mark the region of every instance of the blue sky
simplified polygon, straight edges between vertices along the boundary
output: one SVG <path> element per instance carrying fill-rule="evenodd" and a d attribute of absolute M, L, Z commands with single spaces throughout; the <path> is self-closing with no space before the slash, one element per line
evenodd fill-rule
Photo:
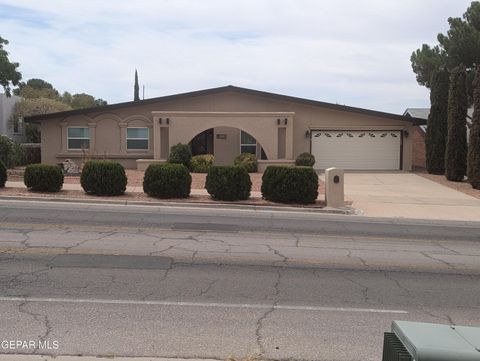
<path fill-rule="evenodd" d="M 461 16 L 471 1 L 431 0 L 347 0 L 340 2 L 317 0 L 152 0 L 56 1 L 0 0 L 0 36 L 9 40 L 8 50 L 12 60 L 19 62 L 24 79 L 35 77 L 50 81 L 59 91 L 86 92 L 113 103 L 132 100 L 134 69 L 138 68 L 140 84 L 145 84 L 146 98 L 227 85 L 234 85 L 318 100 L 397 113 L 402 113 L 406 107 L 429 107 L 429 92 L 417 84 L 409 62 L 410 54 L 423 43 L 436 44 L 436 34 L 448 30 L 448 16 Z"/>

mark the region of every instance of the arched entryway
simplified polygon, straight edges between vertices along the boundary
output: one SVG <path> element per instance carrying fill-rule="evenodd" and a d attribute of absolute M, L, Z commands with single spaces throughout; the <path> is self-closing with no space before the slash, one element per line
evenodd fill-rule
<path fill-rule="evenodd" d="M 169 150 L 171 146 L 179 143 L 188 144 L 200 134 L 209 129 L 214 129 L 213 137 L 214 151 L 218 164 L 231 164 L 236 155 L 240 154 L 241 149 L 251 151 L 256 150 L 258 159 L 267 158 L 266 162 L 282 160 L 291 160 L 293 156 L 293 121 L 294 113 L 288 112 L 208 112 L 186 111 L 153 111 L 154 127 L 154 159 L 163 160 L 168 158 Z M 241 130 L 254 137 L 256 144 L 250 144 L 254 141 L 248 142 L 249 137 L 241 137 Z M 209 133 L 203 133 L 204 139 L 208 139 Z M 208 144 L 206 144 L 203 151 L 208 151 Z M 232 152 L 222 150 L 221 144 L 226 145 L 222 148 Z M 220 160 L 225 157 L 225 161 Z M 226 159 L 230 160 L 226 163 Z"/>
<path fill-rule="evenodd" d="M 260 143 L 249 133 L 240 129 L 232 127 L 217 127 L 210 128 L 196 135 L 189 143 L 192 151 L 192 155 L 211 154 L 215 155 L 215 163 L 219 165 L 225 165 L 232 164 L 236 156 L 242 153 L 248 153 L 255 154 L 258 159 L 267 160 L 266 154 Z"/>

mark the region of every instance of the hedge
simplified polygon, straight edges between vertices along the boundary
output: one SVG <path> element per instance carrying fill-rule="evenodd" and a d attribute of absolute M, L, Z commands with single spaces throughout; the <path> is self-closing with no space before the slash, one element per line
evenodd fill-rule
<path fill-rule="evenodd" d="M 7 180 L 7 170 L 3 162 L 0 159 L 0 188 L 6 187 L 5 186 L 5 184 Z"/>
<path fill-rule="evenodd" d="M 255 155 L 251 153 L 241 153 L 241 154 L 237 156 L 234 160 L 234 165 L 239 166 L 244 166 L 250 174 L 251 173 L 257 172 L 258 168 L 258 161 L 256 155 Z"/>
<path fill-rule="evenodd" d="M 312 167 L 273 166 L 268 166 L 263 174 L 262 181 L 261 190 L 263 198 L 274 202 L 308 204 L 315 203 L 318 196 L 318 176 Z"/>
<path fill-rule="evenodd" d="M 474 110 L 472 119 L 472 123 L 470 131 L 470 139 L 468 147 L 468 152 L 467 175 L 468 181 L 474 189 L 480 189 L 480 68 L 477 68 L 474 83 Z"/>
<path fill-rule="evenodd" d="M 124 168 L 120 163 L 107 160 L 90 160 L 85 163 L 81 173 L 80 182 L 82 187 L 86 193 L 101 196 L 108 196 L 121 195 L 125 192 L 127 184 L 127 179 Z"/>
<path fill-rule="evenodd" d="M 34 191 L 45 192 L 59 192 L 63 186 L 64 178 L 63 172 L 61 168 L 57 165 L 37 164 L 33 164 L 27 166 L 24 173 L 24 182 L 27 188 Z"/>
<path fill-rule="evenodd" d="M 241 200 L 245 200 L 249 198 L 252 184 L 246 168 L 242 166 L 212 166 L 208 171 L 205 187 L 206 189 L 213 199 L 218 200 L 232 201 Z"/>
<path fill-rule="evenodd" d="M 428 116 L 425 140 L 426 170 L 431 174 L 437 174 L 441 175 L 445 174 L 445 158 L 447 134 L 448 130 L 447 124 L 448 112 L 449 74 L 447 70 L 437 70 L 432 73 L 430 80 L 430 101 L 431 103 L 430 112 Z"/>
<path fill-rule="evenodd" d="M 466 133 L 466 120 L 468 107 L 466 85 L 466 72 L 464 66 L 458 66 L 452 70 L 450 82 L 448 105 L 448 131 L 445 158 L 445 175 L 448 180 L 458 182 L 463 181 L 467 171 L 467 153 L 468 151 Z"/>
<path fill-rule="evenodd" d="M 315 158 L 312 154 L 305 152 L 297 156 L 295 163 L 296 166 L 302 166 L 313 167 L 313 166 L 315 163 Z"/>
<path fill-rule="evenodd" d="M 211 154 L 204 154 L 200 155 L 197 155 L 191 158 L 191 168 L 192 172 L 197 173 L 207 173 L 209 168 L 214 165 L 214 156 Z"/>
<path fill-rule="evenodd" d="M 168 163 L 177 164 L 181 164 L 185 165 L 190 170 L 192 155 L 191 150 L 189 145 L 179 143 L 171 147 L 170 153 L 167 161 Z"/>
<path fill-rule="evenodd" d="M 152 197 L 165 198 L 185 198 L 189 197 L 191 189 L 192 178 L 187 168 L 182 164 L 150 164 L 145 172 L 143 183 L 143 189 L 145 193 Z"/>

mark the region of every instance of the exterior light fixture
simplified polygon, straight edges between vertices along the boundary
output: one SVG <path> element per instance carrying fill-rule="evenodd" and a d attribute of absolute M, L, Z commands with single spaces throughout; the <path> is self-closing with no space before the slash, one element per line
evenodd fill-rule
<path fill-rule="evenodd" d="M 407 138 L 409 137 L 409 132 L 406 130 L 404 130 L 404 137 Z"/>
<path fill-rule="evenodd" d="M 278 118 L 277 121 L 277 125 L 280 125 L 280 118 Z"/>
<path fill-rule="evenodd" d="M 162 124 L 162 118 L 159 118 L 159 124 Z"/>
<path fill-rule="evenodd" d="M 311 138 L 310 137 L 311 134 L 309 130 L 308 129 L 305 133 L 305 137 L 307 138 Z"/>
<path fill-rule="evenodd" d="M 166 124 L 169 124 L 170 123 L 170 119 L 168 118 L 166 118 Z"/>
<path fill-rule="evenodd" d="M 288 120 L 286 117 L 284 120 L 284 125 L 287 125 L 288 121 Z"/>

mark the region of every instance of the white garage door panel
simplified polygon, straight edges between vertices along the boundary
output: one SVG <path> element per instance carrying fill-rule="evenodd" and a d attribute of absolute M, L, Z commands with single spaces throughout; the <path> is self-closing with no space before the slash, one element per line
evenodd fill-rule
<path fill-rule="evenodd" d="M 315 157 L 316 161 L 314 168 L 319 169 L 325 169 L 331 167 L 335 167 L 352 170 L 396 170 L 400 168 L 400 150 L 401 138 L 400 131 L 312 131 L 312 153 Z"/>

